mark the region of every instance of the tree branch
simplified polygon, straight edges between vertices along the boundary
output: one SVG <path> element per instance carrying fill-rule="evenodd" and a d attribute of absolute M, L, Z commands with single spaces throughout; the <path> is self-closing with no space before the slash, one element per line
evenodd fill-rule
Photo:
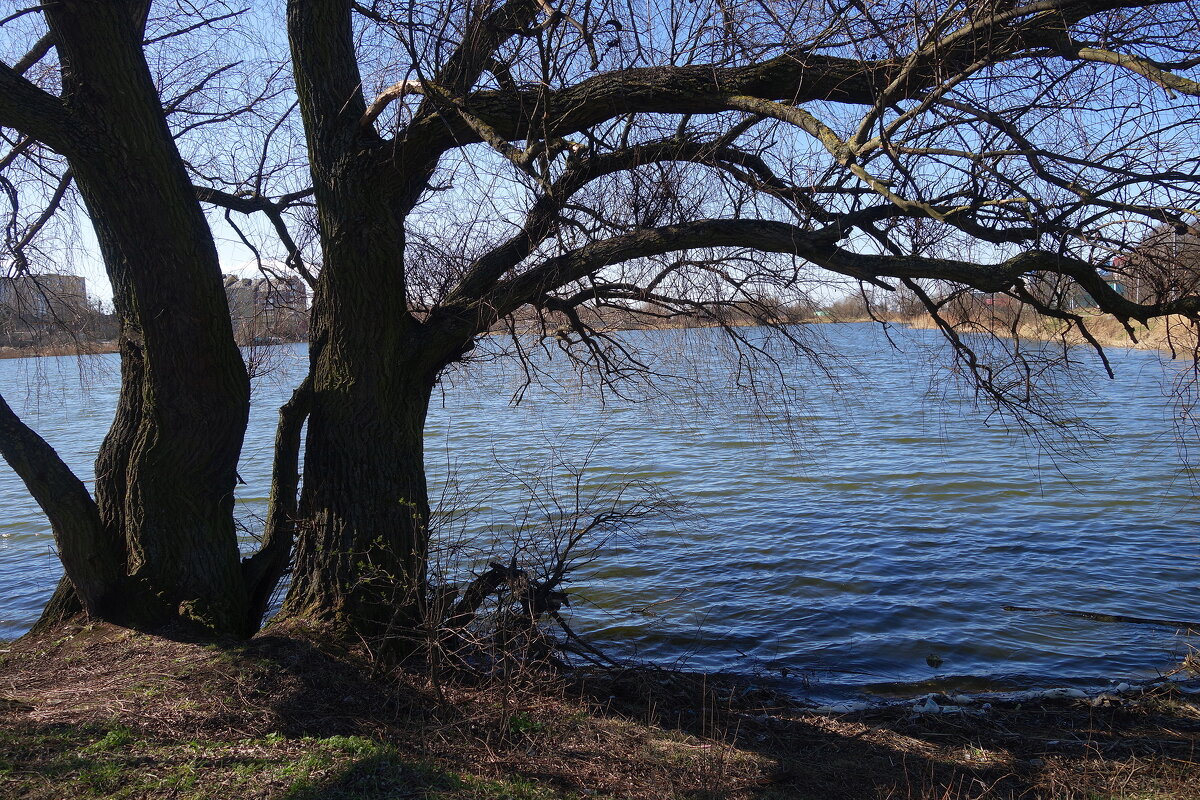
<path fill-rule="evenodd" d="M 25 73 L 47 55 L 54 45 L 54 38 L 52 34 L 48 32 L 40 38 L 26 54 L 13 65 L 13 70 L 18 74 L 23 76 Z"/>
<path fill-rule="evenodd" d="M 802 188 L 788 185 L 773 174 L 762 158 L 728 145 L 725 136 L 711 142 L 697 142 L 672 138 L 630 146 L 606 154 L 582 155 L 582 145 L 571 158 L 565 171 L 532 206 L 519 233 L 475 260 L 441 305 L 446 308 L 467 305 L 481 298 L 507 272 L 533 253 L 559 226 L 561 212 L 574 194 L 591 182 L 605 176 L 651 164 L 675 161 L 703 164 L 728 171 L 743 183 L 803 206 L 822 222 L 832 222 L 836 216 L 812 207 Z M 861 219 L 893 216 L 900 212 L 888 205 L 858 212 L 841 223 L 845 229 Z M 746 167 L 754 176 L 731 170 L 732 165 Z"/>
<path fill-rule="evenodd" d="M 1148 79 L 1169 92 L 1176 92 L 1200 97 L 1200 82 L 1189 79 L 1161 68 L 1150 60 L 1127 54 L 1120 53 L 1098 48 L 1073 45 L 1073 55 L 1082 60 L 1115 65 Z"/>
<path fill-rule="evenodd" d="M 288 36 L 291 48 L 296 87 L 300 101 L 311 152 L 327 152 L 329 160 L 341 157 L 348 141 L 355 139 L 362 129 L 358 123 L 367 111 L 355 49 L 351 15 L 351 3 L 347 0 L 289 0 L 287 7 Z"/>
<path fill-rule="evenodd" d="M 425 95 L 424 85 L 418 80 L 404 80 L 389 87 L 379 94 L 369 105 L 360 120 L 360 127 L 369 128 L 383 111 L 394 101 L 408 95 Z"/>
<path fill-rule="evenodd" d="M 194 186 L 199 201 L 248 215 L 260 212 L 267 217 L 288 254 L 286 263 L 302 277 L 310 287 L 315 285 L 316 277 L 309 269 L 300 248 L 292 236 L 285 219 L 283 213 L 289 206 L 312 195 L 314 190 L 308 189 L 283 195 L 277 200 L 253 193 L 229 193 L 211 187 Z"/>
<path fill-rule="evenodd" d="M 986 63 L 1052 47 L 1075 21 L 1106 10 L 1148 5 L 1112 1 L 1045 0 L 982 16 L 907 56 L 870 60 L 837 57 L 796 49 L 759 63 L 732 68 L 714 64 L 633 68 L 603 73 L 561 89 L 483 90 L 456 99 L 459 106 L 507 141 L 566 136 L 620 116 L 641 113 L 708 114 L 731 110 L 731 96 L 795 105 L 815 101 L 874 106 L 918 97 L 949 75 Z M 436 109 L 428 101 L 414 120 L 397 139 L 393 164 L 428 164 L 446 149 L 484 140 L 480 133 L 442 102 Z M 1168 0 L 1155 0 L 1150 5 L 1164 5 Z M 528 111 L 537 108 L 536 120 Z"/>
<path fill-rule="evenodd" d="M 1100 309 L 1122 319 L 1135 319 L 1144 322 L 1153 317 L 1178 314 L 1194 317 L 1200 314 L 1200 297 L 1187 297 L 1155 304 L 1140 304 L 1129 301 L 1106 284 L 1089 262 L 1045 251 L 1032 250 L 991 265 L 958 260 L 929 258 L 913 255 L 882 255 L 854 253 L 835 245 L 843 233 L 836 225 L 813 231 L 770 220 L 736 219 L 728 220 L 699 220 L 679 225 L 643 229 L 583 246 L 548 260 L 537 268 L 498 284 L 491 303 L 500 317 L 541 295 L 587 277 L 603 267 L 633 259 L 698 248 L 737 247 L 797 256 L 826 269 L 859 280 L 878 282 L 886 278 L 934 279 L 973 287 L 984 292 L 1007 291 L 1024 274 L 1039 271 L 1063 274 L 1078 282 L 1096 301 Z"/>
<path fill-rule="evenodd" d="M 256 630 L 261 624 L 274 591 L 289 565 L 294 537 L 297 514 L 297 495 L 300 480 L 299 461 L 302 429 L 311 409 L 312 379 L 309 375 L 280 409 L 274 452 L 271 495 L 262 544 L 259 550 L 242 561 L 242 568 L 250 596 L 249 630 Z"/>
<path fill-rule="evenodd" d="M 109 610 L 109 603 L 118 600 L 125 578 L 122 552 L 105 535 L 96 504 L 82 483 L 46 441 L 21 421 L 0 396 L 0 454 L 18 475 L 49 519 L 63 566 L 87 613 L 102 617 Z"/>
<path fill-rule="evenodd" d="M 42 142 L 63 155 L 71 156 L 80 142 L 79 122 L 58 98 L 37 87 L 11 67 L 0 63 L 0 126 L 12 128 Z"/>

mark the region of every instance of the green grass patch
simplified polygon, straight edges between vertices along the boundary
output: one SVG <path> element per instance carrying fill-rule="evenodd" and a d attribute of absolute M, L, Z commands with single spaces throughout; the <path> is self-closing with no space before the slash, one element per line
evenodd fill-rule
<path fill-rule="evenodd" d="M 459 776 L 456 786 L 450 795 L 435 795 L 439 800 L 444 797 L 465 800 L 469 798 L 481 800 L 573 800 L 579 796 L 575 793 L 563 794 L 552 789 L 522 778 L 512 778 L 500 780 L 488 780 L 470 776 Z"/>
<path fill-rule="evenodd" d="M 99 739 L 83 748 L 84 752 L 93 753 L 126 749 L 133 742 L 135 737 L 129 729 L 123 726 L 117 725 L 110 729 Z"/>
<path fill-rule="evenodd" d="M 103 797 L 118 800 L 149 800 L 168 796 L 180 800 L 222 800 L 245 796 L 279 798 L 283 800 L 373 800 L 396 797 L 459 800 L 482 798 L 557 798 L 531 784 L 498 782 L 492 783 L 452 776 L 431 765 L 404 761 L 392 745 L 362 736 L 292 739 L 276 734 L 230 742 L 195 740 L 183 741 L 141 736 L 124 726 L 40 726 L 0 727 L 0 797 L 33 800 L 57 800 L 64 797 Z"/>
<path fill-rule="evenodd" d="M 510 716 L 508 724 L 509 729 L 512 733 L 523 734 L 541 733 L 546 730 L 546 724 L 534 719 L 526 712 L 519 712 Z"/>
<path fill-rule="evenodd" d="M 337 752 L 360 757 L 394 755 L 394 748 L 378 741 L 358 736 L 333 736 L 317 741 L 322 747 Z"/>

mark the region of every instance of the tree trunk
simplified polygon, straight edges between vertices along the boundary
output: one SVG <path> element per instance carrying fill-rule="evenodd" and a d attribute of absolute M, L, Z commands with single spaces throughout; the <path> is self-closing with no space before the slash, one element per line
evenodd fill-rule
<path fill-rule="evenodd" d="M 311 311 L 310 364 L 311 391 L 291 588 L 283 614 L 333 624 L 337 633 L 357 642 L 365 638 L 379 653 L 408 651 L 423 614 L 429 510 L 423 451 L 424 423 L 440 363 L 432 359 L 425 329 L 407 310 L 403 282 L 398 277 L 404 249 L 402 229 L 379 212 L 379 192 L 346 190 L 365 183 L 363 176 L 344 176 L 317 190 L 318 200 L 327 191 L 345 192 L 321 208 L 324 264 Z"/>
<path fill-rule="evenodd" d="M 141 47 L 146 2 L 129 1 L 103 3 L 63 0 L 44 8 L 62 63 L 63 103 L 87 129 L 69 160 L 90 215 L 114 290 L 114 304 L 120 320 L 121 391 L 116 418 L 97 459 L 96 502 L 107 540 L 119 542 L 133 593 L 110 617 L 125 624 L 154 625 L 180 616 L 218 631 L 244 633 L 248 631 L 247 594 L 242 580 L 233 516 L 236 467 L 248 415 L 249 381 L 233 337 L 214 243 L 167 124 Z"/>
<path fill-rule="evenodd" d="M 365 638 L 378 652 L 405 652 L 414 644 L 412 635 L 421 625 L 424 599 L 429 508 L 423 457 L 423 429 L 433 381 L 406 372 L 389 355 L 358 348 L 355 358 L 342 358 L 326 346 L 313 356 L 315 389 L 307 436 L 297 542 L 291 588 L 283 613 L 334 624 L 345 636 Z"/>
<path fill-rule="evenodd" d="M 384 650 L 403 649 L 421 622 L 424 595 L 428 505 L 423 458 L 423 426 L 440 363 L 423 327 L 408 310 L 404 271 L 404 185 L 393 171 L 381 169 L 370 155 L 385 146 L 373 129 L 360 123 L 366 109 L 357 67 L 349 3 L 345 0 L 290 0 L 288 24 L 299 103 L 304 122 L 321 234 L 323 266 L 314 294 L 310 327 L 311 397 L 292 584 L 283 613 L 333 624 L 354 642 L 362 638 Z"/>

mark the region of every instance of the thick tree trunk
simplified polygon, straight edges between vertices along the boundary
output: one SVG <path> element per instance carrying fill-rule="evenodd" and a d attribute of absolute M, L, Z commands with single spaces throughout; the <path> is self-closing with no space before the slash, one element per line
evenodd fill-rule
<path fill-rule="evenodd" d="M 323 269 L 314 294 L 310 339 L 312 398 L 307 434 L 292 585 L 283 613 L 334 624 L 353 641 L 364 638 L 382 650 L 408 649 L 422 616 L 429 509 L 423 459 L 423 428 L 430 395 L 441 364 L 423 326 L 408 311 L 404 271 L 404 185 L 369 156 L 384 145 L 371 128 L 360 124 L 366 108 L 356 63 L 349 3 L 344 0 L 291 0 L 287 11 L 298 98 L 304 121 L 322 237 Z"/>
<path fill-rule="evenodd" d="M 222 632 L 247 633 L 247 595 L 241 574 L 233 515 L 236 466 L 248 413 L 248 378 L 233 338 L 214 242 L 164 118 L 140 44 L 146 3 L 133 0 L 105 3 L 62 0 L 44 9 L 62 61 L 63 103 L 87 129 L 68 157 L 94 226 L 114 290 L 114 303 L 121 321 L 122 384 L 117 417 L 97 459 L 96 501 L 106 539 L 123 545 L 120 555 L 134 591 L 112 617 L 127 624 L 154 625 L 180 616 Z"/>
<path fill-rule="evenodd" d="M 291 590 L 283 612 L 333 624 L 352 639 L 363 638 L 379 651 L 405 651 L 413 647 L 413 633 L 422 625 L 429 509 L 423 458 L 423 428 L 433 381 L 409 373 L 386 355 L 359 348 L 354 359 L 341 358 L 326 346 L 314 355 L 315 387 L 304 460 L 305 485 L 300 500 L 300 519 Z"/>

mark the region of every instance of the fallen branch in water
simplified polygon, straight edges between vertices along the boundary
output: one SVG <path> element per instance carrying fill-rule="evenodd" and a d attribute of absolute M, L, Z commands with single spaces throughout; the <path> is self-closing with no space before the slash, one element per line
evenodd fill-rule
<path fill-rule="evenodd" d="M 1102 622 L 1115 623 L 1147 624 L 1178 628 L 1184 628 L 1200 630 L 1200 622 L 1195 622 L 1155 619 L 1111 614 L 1053 608 L 1039 608 L 1004 605 L 1003 610 L 1013 612 L 1024 612 L 1049 613 L 1086 619 Z"/>

